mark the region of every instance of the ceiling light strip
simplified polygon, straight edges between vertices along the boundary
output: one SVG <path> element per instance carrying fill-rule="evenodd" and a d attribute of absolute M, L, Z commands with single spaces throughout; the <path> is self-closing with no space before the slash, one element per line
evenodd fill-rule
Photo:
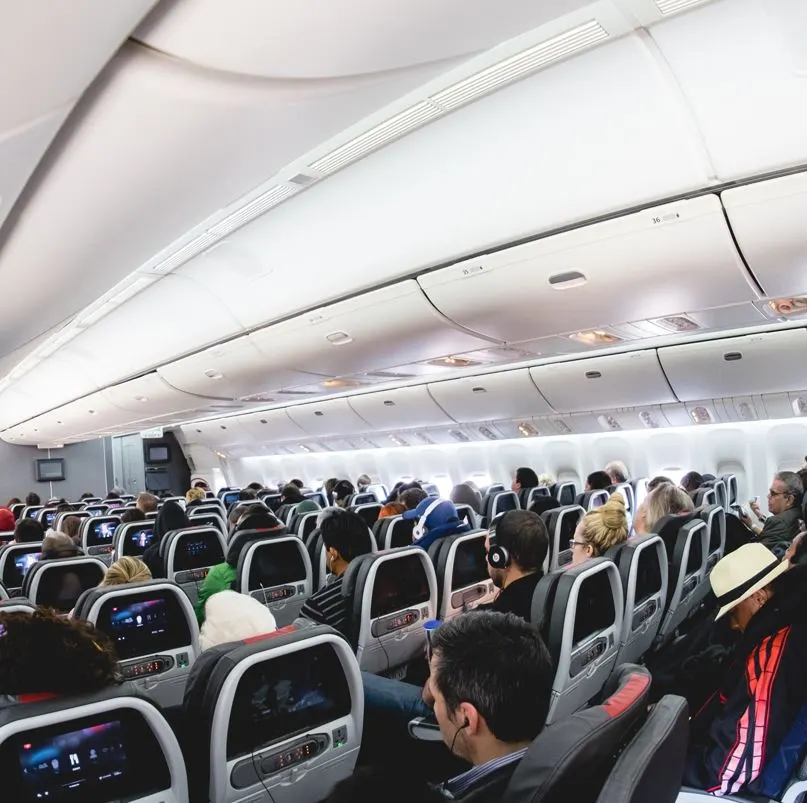
<path fill-rule="evenodd" d="M 473 75 L 431 96 L 433 101 L 446 110 L 453 109 L 474 99 L 515 81 L 546 66 L 583 50 L 609 38 L 607 31 L 596 21 L 593 20 L 534 46 Z"/>
<path fill-rule="evenodd" d="M 667 16 L 707 2 L 709 0 L 656 0 L 656 4 L 661 14 Z"/>
<path fill-rule="evenodd" d="M 322 175 L 328 175 L 357 160 L 426 123 L 441 114 L 441 110 L 427 99 L 409 108 L 341 146 L 310 165 L 311 169 Z"/>

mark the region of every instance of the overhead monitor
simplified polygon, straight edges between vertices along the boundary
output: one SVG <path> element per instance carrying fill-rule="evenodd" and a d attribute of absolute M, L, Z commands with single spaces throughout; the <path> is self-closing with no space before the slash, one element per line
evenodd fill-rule
<path fill-rule="evenodd" d="M 48 458 L 46 459 L 38 459 L 35 461 L 36 469 L 36 480 L 39 482 L 52 482 L 65 480 L 65 474 L 64 459 L 60 458 Z"/>

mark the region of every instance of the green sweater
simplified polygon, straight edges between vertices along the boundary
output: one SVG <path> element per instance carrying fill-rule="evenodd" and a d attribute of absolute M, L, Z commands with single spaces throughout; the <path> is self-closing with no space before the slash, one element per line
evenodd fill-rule
<path fill-rule="evenodd" d="M 227 590 L 231 590 L 232 586 L 236 579 L 237 575 L 236 569 L 229 564 L 225 562 L 212 567 L 209 572 L 200 590 L 198 600 L 196 604 L 196 614 L 200 626 L 204 623 L 205 617 L 205 604 L 210 597 L 219 592 Z"/>

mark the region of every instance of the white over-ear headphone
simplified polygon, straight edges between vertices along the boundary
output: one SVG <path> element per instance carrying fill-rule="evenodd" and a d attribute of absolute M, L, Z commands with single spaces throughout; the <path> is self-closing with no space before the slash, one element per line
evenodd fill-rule
<path fill-rule="evenodd" d="M 429 505 L 420 518 L 413 529 L 413 541 L 417 541 L 424 535 L 425 529 L 425 524 L 428 517 L 444 500 L 438 497 Z"/>

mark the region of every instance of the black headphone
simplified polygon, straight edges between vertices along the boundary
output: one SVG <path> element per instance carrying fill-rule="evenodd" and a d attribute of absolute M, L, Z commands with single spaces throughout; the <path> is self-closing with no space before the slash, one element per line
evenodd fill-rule
<path fill-rule="evenodd" d="M 496 543 L 496 532 L 502 521 L 511 511 L 506 511 L 493 518 L 490 524 L 488 534 L 490 545 L 487 555 L 488 564 L 493 568 L 500 569 L 507 569 L 510 565 L 512 560 L 509 552 L 507 548 Z"/>

